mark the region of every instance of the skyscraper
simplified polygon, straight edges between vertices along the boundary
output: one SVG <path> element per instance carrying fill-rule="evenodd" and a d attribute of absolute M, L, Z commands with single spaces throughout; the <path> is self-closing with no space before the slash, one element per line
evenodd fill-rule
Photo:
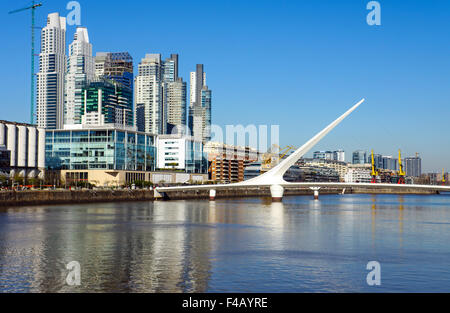
<path fill-rule="evenodd" d="M 334 151 L 315 151 L 313 154 L 313 158 L 316 159 L 334 160 L 335 161 L 345 162 L 345 151 L 343 150 L 338 150 Z"/>
<path fill-rule="evenodd" d="M 178 54 L 171 54 L 170 58 L 167 58 L 164 62 L 164 67 L 163 80 L 167 82 L 173 82 L 177 80 L 178 78 Z"/>
<path fill-rule="evenodd" d="M 190 83 L 190 95 L 189 118 L 189 128 L 192 133 L 192 136 L 198 140 L 202 140 L 204 143 L 210 140 L 211 134 L 210 125 L 211 127 L 211 102 L 212 92 L 208 88 L 206 84 L 206 73 L 204 73 L 203 65 L 197 63 L 196 72 L 191 72 Z"/>
<path fill-rule="evenodd" d="M 405 171 L 407 176 L 416 177 L 420 177 L 422 173 L 421 168 L 421 159 L 417 153 L 415 157 L 408 157 L 404 159 L 404 161 Z"/>
<path fill-rule="evenodd" d="M 164 110 L 163 103 L 163 86 L 162 82 L 163 72 L 163 66 L 160 54 L 147 54 L 141 61 L 138 68 L 138 74 L 135 79 L 135 91 L 136 117 L 137 127 L 139 131 L 155 134 L 164 134 L 166 130 L 166 116 L 167 112 Z"/>
<path fill-rule="evenodd" d="M 164 87 L 164 106 L 167 111 L 167 133 L 171 133 L 174 127 L 178 127 L 178 131 L 181 131 L 186 125 L 186 107 L 187 87 L 185 81 L 184 83 L 180 77 L 174 82 L 165 82 Z"/>
<path fill-rule="evenodd" d="M 353 152 L 352 163 L 355 164 L 365 164 L 367 161 L 367 155 L 366 151 L 360 150 Z"/>
<path fill-rule="evenodd" d="M 391 156 L 382 156 L 382 166 L 378 167 L 385 169 L 395 171 L 398 169 L 398 159 L 394 158 Z"/>
<path fill-rule="evenodd" d="M 46 128 L 55 129 L 63 127 L 64 117 L 64 80 L 66 64 L 65 48 L 66 44 L 66 18 L 59 16 L 59 13 L 53 13 L 48 15 L 47 24 L 42 30 L 41 35 L 41 41 L 40 66 L 37 76 L 37 99 L 36 103 L 37 125 L 42 128 Z"/>
<path fill-rule="evenodd" d="M 64 124 L 71 125 L 81 123 L 81 116 L 83 103 L 84 99 L 82 90 L 85 85 L 94 78 L 94 59 L 92 55 L 92 44 L 90 43 L 87 29 L 83 27 L 79 27 L 76 31 L 73 43 L 69 47 L 69 55 L 67 65 L 67 70 L 65 84 L 65 97 L 64 120 Z"/>
<path fill-rule="evenodd" d="M 95 61 L 95 75 L 98 79 L 102 77 L 109 79 L 119 82 L 133 90 L 134 77 L 133 76 L 133 59 L 129 53 L 127 52 L 109 53 L 111 52 L 100 52 L 96 54 Z"/>
<path fill-rule="evenodd" d="M 166 133 L 170 134 L 176 126 L 179 133 L 186 125 L 186 102 L 187 98 L 186 83 L 178 75 L 178 54 L 172 54 L 171 57 L 165 60 L 163 66 L 163 77 L 164 85 L 163 83 L 164 92 L 163 107 L 166 112 L 167 122 L 166 120 L 167 126 Z"/>

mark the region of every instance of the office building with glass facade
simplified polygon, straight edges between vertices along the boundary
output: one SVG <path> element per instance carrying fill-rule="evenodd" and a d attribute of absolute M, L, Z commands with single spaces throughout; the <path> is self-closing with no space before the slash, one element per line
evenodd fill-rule
<path fill-rule="evenodd" d="M 46 161 L 46 170 L 51 171 L 61 171 L 61 179 L 66 181 L 72 179 L 80 179 L 98 186 L 120 186 L 136 180 L 150 180 L 148 172 L 155 170 L 156 161 L 155 136 L 139 132 L 109 128 L 66 130 L 47 130 L 46 135 L 45 155 Z"/>
<path fill-rule="evenodd" d="M 81 111 L 82 124 L 85 126 L 87 125 L 98 126 L 110 125 L 119 128 L 125 129 L 134 127 L 133 95 L 132 89 L 116 81 L 103 78 L 101 78 L 87 84 L 83 89 L 84 101 Z"/>

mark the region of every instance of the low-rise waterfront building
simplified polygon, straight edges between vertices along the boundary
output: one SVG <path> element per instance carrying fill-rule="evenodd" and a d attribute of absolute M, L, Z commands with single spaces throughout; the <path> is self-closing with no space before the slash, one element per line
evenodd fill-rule
<path fill-rule="evenodd" d="M 308 182 L 339 182 L 340 178 L 339 174 L 335 169 L 328 167 L 324 166 L 320 166 L 308 165 L 304 164 L 306 165 L 298 166 L 299 178 L 296 180 L 292 180 L 291 181 Z M 286 179 L 286 174 L 284 178 L 286 181 L 290 181 L 290 180 Z M 291 171 L 295 170 L 295 168 L 290 168 Z"/>
<path fill-rule="evenodd" d="M 258 154 L 256 150 L 252 148 L 228 145 L 216 142 L 208 142 L 205 146 L 205 150 L 208 154 L 210 179 L 213 181 L 223 183 L 232 183 L 244 181 L 244 172 L 246 167 L 250 164 L 258 160 Z"/>
<path fill-rule="evenodd" d="M 42 178 L 45 167 L 45 130 L 38 128 L 34 125 L 4 121 L 0 121 L 0 147 L 2 147 L 2 158 L 4 159 L 3 164 L 8 163 L 5 159 L 9 154 L 9 165 L 7 170 L 12 178 L 13 177 L 18 176 L 26 178 Z"/>
<path fill-rule="evenodd" d="M 345 175 L 344 179 L 346 183 L 370 183 L 372 179 L 371 172 L 371 164 L 349 164 L 347 173 Z"/>
<path fill-rule="evenodd" d="M 301 164 L 297 164 L 288 169 L 284 175 L 283 179 L 288 182 L 339 182 L 340 178 L 338 172 L 332 168 L 326 167 L 309 165 Z M 255 162 L 248 165 L 245 169 L 244 175 L 245 181 L 256 177 L 262 174 L 262 162 Z"/>
<path fill-rule="evenodd" d="M 104 126 L 97 128 L 51 130 L 47 130 L 46 134 L 45 157 L 47 171 L 59 171 L 61 180 L 67 183 L 74 181 L 80 181 L 99 186 L 120 186 L 137 180 L 144 181 L 150 181 L 149 172 L 154 171 L 156 162 L 155 141 L 154 135 L 128 130 L 117 129 Z"/>
<path fill-rule="evenodd" d="M 345 173 L 346 175 L 348 169 L 348 165 L 347 163 L 335 160 L 319 159 L 300 159 L 297 163 L 298 165 L 303 166 L 305 165 L 315 167 L 319 167 L 330 168 L 334 170 L 338 173 L 340 182 L 345 180 Z"/>

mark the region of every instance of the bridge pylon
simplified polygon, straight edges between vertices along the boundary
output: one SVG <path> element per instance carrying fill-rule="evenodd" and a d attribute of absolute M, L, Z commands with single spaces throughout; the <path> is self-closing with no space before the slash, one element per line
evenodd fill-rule
<path fill-rule="evenodd" d="M 271 185 L 270 188 L 272 200 L 274 202 L 282 202 L 282 200 L 284 193 L 284 188 L 280 185 Z"/>

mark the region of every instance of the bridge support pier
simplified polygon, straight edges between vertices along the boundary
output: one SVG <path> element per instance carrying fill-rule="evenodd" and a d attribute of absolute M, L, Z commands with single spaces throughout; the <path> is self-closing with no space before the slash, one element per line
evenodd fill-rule
<path fill-rule="evenodd" d="M 154 190 L 154 199 L 157 200 L 162 200 L 164 198 L 164 194 L 159 192 L 155 189 Z"/>
<path fill-rule="evenodd" d="M 209 191 L 209 200 L 211 201 L 215 201 L 216 195 L 216 190 L 212 189 Z"/>
<path fill-rule="evenodd" d="M 274 202 L 282 202 L 282 200 L 284 193 L 284 189 L 282 186 L 278 185 L 272 185 L 270 188 L 272 200 Z"/>
<path fill-rule="evenodd" d="M 314 191 L 314 200 L 319 200 L 319 189 L 320 191 L 321 187 L 310 187 L 310 189 Z"/>

